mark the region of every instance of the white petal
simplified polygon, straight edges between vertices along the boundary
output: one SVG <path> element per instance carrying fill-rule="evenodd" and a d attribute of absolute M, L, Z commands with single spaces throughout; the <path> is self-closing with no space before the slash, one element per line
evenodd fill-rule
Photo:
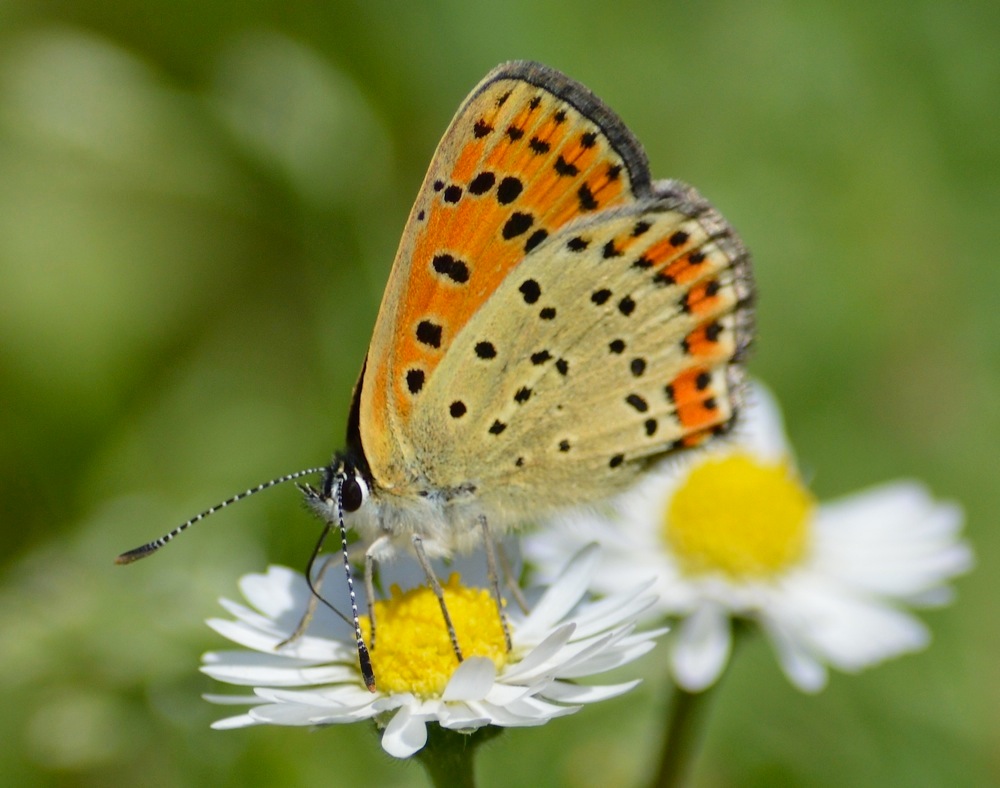
<path fill-rule="evenodd" d="M 306 635 L 279 649 L 278 645 L 289 634 L 277 629 L 266 632 L 243 623 L 221 619 L 210 619 L 205 623 L 219 634 L 237 644 L 263 653 L 293 657 L 302 661 L 315 663 L 320 662 L 353 661 L 355 653 L 352 646 L 338 641 Z"/>
<path fill-rule="evenodd" d="M 220 705 L 245 705 L 259 702 L 259 696 L 255 695 L 230 695 L 208 694 L 203 694 L 202 697 L 206 701 Z"/>
<path fill-rule="evenodd" d="M 790 585 L 788 598 L 780 610 L 771 610 L 772 614 L 781 616 L 790 635 L 805 641 L 813 651 L 838 668 L 853 671 L 898 655 L 924 648 L 929 642 L 930 636 L 925 626 L 913 616 L 888 605 L 875 598 L 861 597 L 818 577 L 802 577 Z"/>
<path fill-rule="evenodd" d="M 651 639 L 645 638 L 632 639 L 628 637 L 632 628 L 624 627 L 615 632 L 591 641 L 586 648 L 568 656 L 558 665 L 553 667 L 553 673 L 560 678 L 577 678 L 602 673 L 633 661 L 654 648 L 655 644 Z"/>
<path fill-rule="evenodd" d="M 461 731 L 471 731 L 488 725 L 491 721 L 489 717 L 477 703 L 449 703 L 442 705 L 442 709 L 438 716 L 439 724 L 445 728 Z"/>
<path fill-rule="evenodd" d="M 481 703 L 483 710 L 491 717 L 491 724 L 503 727 L 532 727 L 544 724 L 553 718 L 573 713 L 583 707 L 577 706 L 564 706 L 546 703 L 536 698 L 527 698 L 523 700 L 502 705 L 485 702 Z"/>
<path fill-rule="evenodd" d="M 547 631 L 557 624 L 576 606 L 586 593 L 599 559 L 599 547 L 591 543 L 574 556 L 558 578 L 533 608 L 525 621 L 518 629 L 519 637 L 529 641 Z"/>
<path fill-rule="evenodd" d="M 242 604 L 223 598 L 219 600 L 222 607 L 241 623 L 255 629 L 281 637 L 285 637 L 289 634 L 280 629 L 273 620 Z"/>
<path fill-rule="evenodd" d="M 539 715 L 532 709 L 530 714 L 516 713 L 510 706 L 483 702 L 482 707 L 485 713 L 489 715 L 491 724 L 502 727 L 526 727 L 544 724 L 549 719 Z"/>
<path fill-rule="evenodd" d="M 801 690 L 808 693 L 818 692 L 824 688 L 827 681 L 827 672 L 825 667 L 809 650 L 801 638 L 794 635 L 787 629 L 774 621 L 765 621 L 763 625 L 775 649 L 780 666 L 788 679 Z"/>
<path fill-rule="evenodd" d="M 614 595 L 589 605 L 577 615 L 570 619 L 576 626 L 574 640 L 588 637 L 621 625 L 627 621 L 634 620 L 656 601 L 654 595 L 644 593 L 654 582 L 651 580 L 634 587 L 627 592 Z"/>
<path fill-rule="evenodd" d="M 641 680 L 634 680 L 629 682 L 613 685 L 583 685 L 560 681 L 553 682 L 543 693 L 546 698 L 560 703 L 581 704 L 602 701 L 626 693 L 639 684 Z"/>
<path fill-rule="evenodd" d="M 200 668 L 202 672 L 218 680 L 232 684 L 250 686 L 264 685 L 278 687 L 300 686 L 322 684 L 354 682 L 358 681 L 358 671 L 352 667 L 333 665 L 326 665 L 306 668 L 295 667 L 294 663 L 287 667 L 271 667 L 227 664 L 223 665 L 205 665 Z"/>
<path fill-rule="evenodd" d="M 275 648 L 282 638 L 281 634 L 276 632 L 267 634 L 244 623 L 222 619 L 210 619 L 206 622 L 208 626 L 227 639 L 245 647 L 264 652 L 274 652 Z"/>
<path fill-rule="evenodd" d="M 290 703 L 275 703 L 258 706 L 249 711 L 249 715 L 256 721 L 285 726 L 307 726 L 355 721 L 356 717 L 348 713 L 341 713 L 335 708 L 331 706 L 312 706 L 304 704 Z"/>
<path fill-rule="evenodd" d="M 441 699 L 445 701 L 472 701 L 484 699 L 495 681 L 496 675 L 496 668 L 491 659 L 483 657 L 469 657 L 455 671 L 446 686 Z"/>
<path fill-rule="evenodd" d="M 622 645 L 616 646 L 595 654 L 576 664 L 571 669 L 558 669 L 555 674 L 560 678 L 582 678 L 587 676 L 600 674 L 630 663 L 653 650 L 656 646 L 655 642 L 649 641 L 626 646 Z"/>
<path fill-rule="evenodd" d="M 537 697 L 527 697 L 506 706 L 506 710 L 526 720 L 531 720 L 530 724 L 540 724 L 554 718 L 570 714 L 579 710 L 581 706 L 563 706 L 549 703 Z"/>
<path fill-rule="evenodd" d="M 772 393 L 759 381 L 754 380 L 747 389 L 746 404 L 742 420 L 737 423 L 733 441 L 746 448 L 765 461 L 773 463 L 791 459 L 791 450 L 785 433 L 781 411 Z"/>
<path fill-rule="evenodd" d="M 363 716 L 369 716 L 368 709 L 381 699 L 377 694 L 372 694 L 362 687 L 355 684 L 346 684 L 312 690 L 289 690 L 266 687 L 259 687 L 254 690 L 260 698 L 277 703 L 284 703 L 314 706 L 321 708 L 329 707 L 339 713 L 346 710 L 352 713 L 362 710 Z"/>
<path fill-rule="evenodd" d="M 928 629 L 918 618 L 890 607 L 858 604 L 854 607 L 857 613 L 865 612 L 855 622 L 858 628 L 871 637 L 860 636 L 852 645 L 837 652 L 830 646 L 830 663 L 843 670 L 854 672 L 871 665 L 908 653 L 922 650 L 930 644 L 931 637 Z"/>
<path fill-rule="evenodd" d="M 424 719 L 413 716 L 409 707 L 402 707 L 390 721 L 386 727 L 381 741 L 383 749 L 389 754 L 398 758 L 407 758 L 423 748 L 426 743 L 427 737 L 426 723 Z"/>
<path fill-rule="evenodd" d="M 551 633 L 548 637 L 535 647 L 517 663 L 505 670 L 503 676 L 504 680 L 516 680 L 525 675 L 530 675 L 548 663 L 548 661 L 557 655 L 570 639 L 574 631 L 574 626 L 569 624 L 560 627 Z M 522 633 L 518 630 L 517 639 L 521 639 Z"/>
<path fill-rule="evenodd" d="M 484 700 L 489 703 L 501 706 L 506 706 L 528 695 L 540 693 L 551 683 L 552 679 L 544 676 L 541 680 L 533 681 L 524 681 L 516 683 L 497 683 L 492 687 Z"/>
<path fill-rule="evenodd" d="M 728 660 L 732 645 L 731 626 L 728 614 L 721 606 L 707 602 L 679 624 L 678 630 L 671 643 L 670 663 L 676 683 L 689 692 L 701 692 L 717 680 Z"/>
<path fill-rule="evenodd" d="M 919 601 L 926 592 L 969 570 L 973 562 L 972 551 L 957 537 L 963 521 L 961 509 L 953 504 L 935 502 L 922 485 L 912 482 L 896 482 L 869 489 L 821 506 L 815 522 L 816 539 L 815 564 L 822 571 L 838 578 L 854 587 L 912 602 Z"/>
<path fill-rule="evenodd" d="M 250 604 L 270 618 L 274 619 L 292 610 L 302 610 L 304 600 L 301 594 L 296 592 L 298 585 L 305 585 L 301 574 L 282 566 L 270 566 L 265 574 L 248 574 L 242 577 L 239 582 L 240 591 Z"/>
<path fill-rule="evenodd" d="M 580 642 L 571 642 L 565 647 L 546 664 L 545 668 L 546 672 L 554 672 L 561 676 L 564 675 L 564 671 L 571 671 L 579 665 L 596 656 L 603 656 L 612 645 L 614 633 L 605 633 L 599 636 L 593 637 Z"/>
<path fill-rule="evenodd" d="M 202 656 L 203 664 L 210 666 L 245 666 L 267 668 L 273 668 L 282 667 L 286 668 L 309 667 L 322 663 L 316 660 L 303 660 L 294 658 L 278 653 L 267 653 L 252 651 L 227 650 L 208 652 Z"/>
<path fill-rule="evenodd" d="M 410 706 L 415 707 L 420 704 L 416 697 L 410 693 L 394 693 L 394 694 L 375 698 L 372 702 L 372 708 L 374 712 L 379 713 L 394 710 L 403 706 Z"/>
<path fill-rule="evenodd" d="M 227 730 L 247 727 L 262 724 L 248 714 L 244 714 L 215 721 L 211 724 L 211 728 L 217 730 Z"/>
<path fill-rule="evenodd" d="M 357 646 L 353 640 L 341 640 L 307 634 L 283 646 L 273 652 L 281 656 L 316 662 L 340 662 L 355 665 L 357 661 Z"/>

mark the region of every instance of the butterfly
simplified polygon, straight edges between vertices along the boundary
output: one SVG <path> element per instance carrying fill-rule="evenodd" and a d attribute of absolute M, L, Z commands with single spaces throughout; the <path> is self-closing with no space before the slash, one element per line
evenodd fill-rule
<path fill-rule="evenodd" d="M 630 487 L 651 464 L 729 430 L 738 414 L 745 358 L 752 338 L 754 289 L 749 252 L 728 222 L 694 188 L 675 180 L 652 181 L 643 148 L 617 115 L 582 85 L 543 64 L 516 60 L 494 68 L 462 103 L 434 155 L 402 234 L 349 413 L 345 448 L 324 468 L 292 474 L 260 487 L 322 470 L 322 484 L 303 487 L 308 504 L 330 526 L 351 527 L 366 541 L 368 569 L 397 550 L 415 552 L 434 583 L 426 558 L 493 544 L 491 536 L 556 510 L 605 499 Z M 166 536 L 119 557 L 123 564 L 155 550 L 198 517 Z M 354 620 L 363 664 L 365 653 L 354 609 Z"/>

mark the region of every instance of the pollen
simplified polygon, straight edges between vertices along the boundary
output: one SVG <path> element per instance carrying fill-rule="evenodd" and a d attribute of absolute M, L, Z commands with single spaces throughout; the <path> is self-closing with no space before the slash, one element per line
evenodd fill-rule
<path fill-rule="evenodd" d="M 676 556 L 683 571 L 691 575 L 722 573 L 733 579 L 764 579 L 778 575 L 802 558 L 808 548 L 810 520 L 816 501 L 785 463 L 769 465 L 749 456 L 738 454 L 724 458 L 707 460 L 694 469 L 673 496 L 663 514 L 663 536 Z"/>
<path fill-rule="evenodd" d="M 375 602 L 375 616 L 377 624 L 376 643 L 371 655 L 379 690 L 386 693 L 411 693 L 421 698 L 439 697 L 459 664 L 448 633 L 438 600 L 430 588 L 420 587 L 404 592 L 393 585 L 389 599 Z M 491 659 L 499 670 L 509 658 L 495 600 L 486 589 L 464 587 L 457 572 L 442 585 L 446 606 L 454 626 L 463 657 L 479 656 Z M 370 623 L 367 616 L 361 616 L 362 633 L 367 641 L 370 637 Z"/>

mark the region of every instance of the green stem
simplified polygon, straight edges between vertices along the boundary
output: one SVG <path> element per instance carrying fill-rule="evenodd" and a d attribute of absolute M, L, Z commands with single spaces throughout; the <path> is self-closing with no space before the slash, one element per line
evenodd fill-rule
<path fill-rule="evenodd" d="M 475 753 L 479 745 L 497 735 L 501 729 L 491 726 L 481 728 L 469 734 L 460 733 L 446 729 L 432 722 L 428 727 L 428 739 L 424 747 L 415 755 L 424 767 L 434 788 L 475 788 L 474 763 Z"/>
<path fill-rule="evenodd" d="M 739 649 L 752 631 L 745 621 L 737 619 L 732 622 L 733 630 L 733 646 L 726 666 L 714 684 L 699 693 L 689 692 L 678 686 L 675 689 L 670 709 L 668 723 L 657 776 L 652 784 L 658 788 L 671 788 L 682 785 L 688 774 L 699 747 L 710 702 L 728 671 Z"/>
<path fill-rule="evenodd" d="M 702 722 L 707 712 L 708 703 L 715 685 L 700 693 L 691 693 L 677 686 L 672 701 L 664 745 L 661 756 L 658 773 L 653 784 L 659 788 L 672 788 L 683 784 L 700 743 L 702 728 Z"/>

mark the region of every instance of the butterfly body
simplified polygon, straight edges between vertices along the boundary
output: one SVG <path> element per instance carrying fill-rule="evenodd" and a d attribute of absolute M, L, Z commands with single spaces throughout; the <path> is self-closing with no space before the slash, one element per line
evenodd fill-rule
<path fill-rule="evenodd" d="M 736 415 L 744 357 L 750 341 L 752 285 L 748 253 L 726 220 L 693 189 L 677 181 L 652 182 L 641 146 L 612 111 L 579 84 L 540 64 L 516 62 L 498 66 L 465 100 L 439 146 L 407 222 L 380 309 L 366 363 L 356 389 L 348 433 L 348 450 L 329 466 L 324 487 L 332 491 L 334 478 L 356 480 L 367 493 L 357 507 L 345 506 L 352 527 L 388 551 L 420 536 L 436 554 L 466 549 L 482 538 L 476 524 L 485 519 L 496 532 L 554 510 L 600 500 L 627 489 L 650 463 L 728 429 Z M 311 496 L 310 503 L 327 522 L 335 521 L 336 496 Z"/>

